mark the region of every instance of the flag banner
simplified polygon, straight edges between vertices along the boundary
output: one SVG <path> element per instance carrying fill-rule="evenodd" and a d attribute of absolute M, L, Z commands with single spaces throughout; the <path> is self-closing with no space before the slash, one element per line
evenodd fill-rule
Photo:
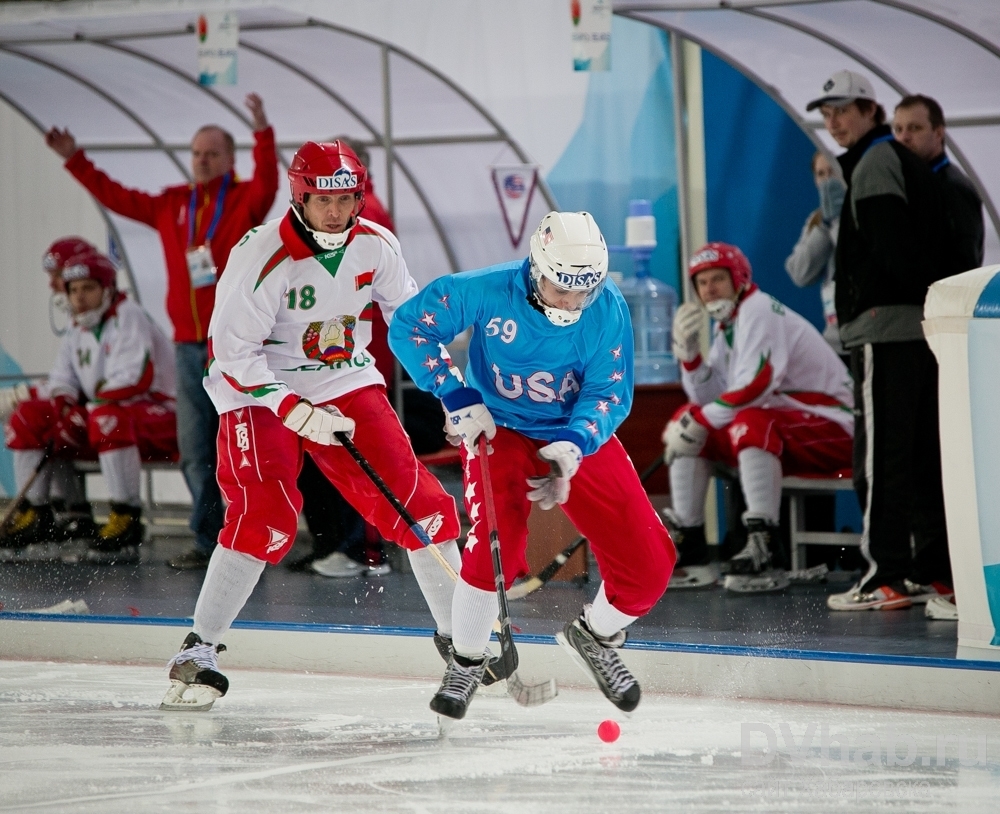
<path fill-rule="evenodd" d="M 570 6 L 572 25 L 572 43 L 573 67 L 575 71 L 609 71 L 611 67 L 611 50 L 612 4 L 611 0 L 570 0 Z"/>
<path fill-rule="evenodd" d="M 239 29 L 238 16 L 236 12 L 213 12 L 198 15 L 196 33 L 198 40 L 197 56 L 198 82 L 202 85 L 237 85 L 237 60 Z"/>
<path fill-rule="evenodd" d="M 537 165 L 521 164 L 491 166 L 492 181 L 499 201 L 505 225 L 513 247 L 517 248 L 523 237 L 530 205 L 537 184 L 538 170 Z"/>

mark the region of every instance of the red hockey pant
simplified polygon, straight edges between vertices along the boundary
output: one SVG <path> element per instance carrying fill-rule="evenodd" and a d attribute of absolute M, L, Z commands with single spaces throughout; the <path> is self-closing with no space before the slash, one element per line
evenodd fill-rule
<path fill-rule="evenodd" d="M 322 446 L 311 443 L 285 427 L 272 411 L 263 407 L 249 407 L 221 414 L 218 441 L 218 481 L 228 505 L 219 542 L 226 547 L 277 565 L 288 552 L 295 538 L 302 497 L 296 486 L 304 451 L 309 451 L 315 463 L 342 495 L 383 537 L 413 551 L 423 548 L 421 542 L 342 445 Z M 366 387 L 328 402 L 356 421 L 355 446 L 434 542 L 456 540 L 460 531 L 455 501 L 415 457 L 409 441 L 381 386 Z"/>
<path fill-rule="evenodd" d="M 853 439 L 840 425 L 826 418 L 798 410 L 747 408 L 737 412 L 732 422 L 724 428 L 711 430 L 700 456 L 710 460 L 720 462 L 734 468 L 738 467 L 737 456 L 741 450 L 753 447 L 769 452 L 780 459 L 783 475 L 814 475 L 831 474 L 851 467 Z M 686 405 L 673 414 L 675 419 L 692 405 Z"/>
<path fill-rule="evenodd" d="M 608 600 L 618 611 L 635 616 L 645 615 L 664 593 L 676 559 L 676 550 L 659 516 L 650 503 L 631 462 L 618 439 L 614 436 L 596 452 L 585 457 L 570 483 L 569 500 L 560 508 L 589 542 L 600 569 Z M 551 467 L 537 456 L 537 451 L 549 442 L 535 440 L 501 427 L 492 442 L 489 463 L 496 512 L 505 584 L 508 589 L 515 579 L 526 575 L 527 518 L 532 505 L 527 496 L 527 478 L 547 475 Z M 492 592 L 495 587 L 479 457 L 470 454 L 463 448 L 466 509 L 472 525 L 463 556 L 462 577 L 468 585 Z"/>
<path fill-rule="evenodd" d="M 94 460 L 100 453 L 137 445 L 143 461 L 177 461 L 176 423 L 173 402 L 143 397 L 127 403 L 109 403 L 77 408 L 86 413 L 86 424 L 74 425 L 73 429 L 78 430 L 75 446 L 59 442 L 54 445 L 54 454 L 60 457 Z M 54 440 L 58 417 L 49 400 L 31 399 L 19 404 L 6 429 L 6 442 L 9 449 L 22 450 L 43 449 Z"/>

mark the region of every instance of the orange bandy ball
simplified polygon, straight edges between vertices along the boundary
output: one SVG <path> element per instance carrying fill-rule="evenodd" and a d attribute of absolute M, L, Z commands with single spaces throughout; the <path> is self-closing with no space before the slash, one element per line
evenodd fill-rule
<path fill-rule="evenodd" d="M 601 722 L 597 729 L 598 737 L 604 742 L 608 743 L 616 741 L 620 735 L 620 727 L 618 723 L 609 719 Z"/>

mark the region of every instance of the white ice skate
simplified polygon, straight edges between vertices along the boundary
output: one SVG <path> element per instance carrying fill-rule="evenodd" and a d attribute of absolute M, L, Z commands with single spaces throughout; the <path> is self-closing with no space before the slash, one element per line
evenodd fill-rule
<path fill-rule="evenodd" d="M 228 679 L 218 671 L 217 656 L 226 649 L 223 644 L 216 645 L 204 642 L 192 631 L 186 638 L 180 651 L 168 663 L 171 686 L 160 705 L 160 710 L 175 711 L 208 711 L 217 699 L 225 695 L 228 689 Z"/>

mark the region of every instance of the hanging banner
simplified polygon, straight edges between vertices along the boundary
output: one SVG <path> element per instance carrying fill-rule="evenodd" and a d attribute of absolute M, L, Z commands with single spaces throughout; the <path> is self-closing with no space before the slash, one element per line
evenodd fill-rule
<path fill-rule="evenodd" d="M 611 0 L 570 0 L 570 8 L 572 23 L 572 43 L 573 65 L 575 71 L 607 71 L 611 69 L 611 50 L 612 4 Z"/>
<path fill-rule="evenodd" d="M 198 41 L 197 55 L 198 63 L 198 82 L 202 85 L 237 85 L 237 57 L 239 30 L 238 15 L 234 12 L 213 12 L 198 15 L 196 30 Z"/>
<path fill-rule="evenodd" d="M 529 208 L 537 183 L 538 170 L 537 165 L 512 164 L 491 166 L 492 181 L 499 201 L 502 214 L 513 248 L 517 248 L 524 234 Z"/>

